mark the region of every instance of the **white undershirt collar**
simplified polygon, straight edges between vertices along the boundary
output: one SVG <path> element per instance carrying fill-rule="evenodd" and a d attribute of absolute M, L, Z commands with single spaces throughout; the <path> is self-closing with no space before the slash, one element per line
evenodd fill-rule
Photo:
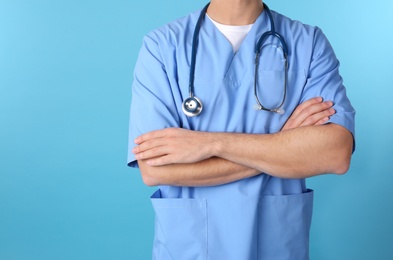
<path fill-rule="evenodd" d="M 253 25 L 254 24 L 236 26 L 234 25 L 227 25 L 221 24 L 213 20 L 210 16 L 206 14 L 206 15 L 219 30 L 231 44 L 234 52 L 235 53 L 237 52 L 241 45 L 241 44 L 251 29 Z"/>

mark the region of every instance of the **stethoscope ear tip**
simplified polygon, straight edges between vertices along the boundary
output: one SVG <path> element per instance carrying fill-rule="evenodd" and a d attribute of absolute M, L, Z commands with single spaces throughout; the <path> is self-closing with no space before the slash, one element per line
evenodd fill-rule
<path fill-rule="evenodd" d="M 262 107 L 259 105 L 258 104 L 254 104 L 253 106 L 254 110 L 262 110 Z"/>
<path fill-rule="evenodd" d="M 252 107 L 256 110 L 263 110 L 267 111 L 274 112 L 281 115 L 285 113 L 285 110 L 284 109 L 280 107 L 281 108 L 271 109 L 267 109 L 262 107 L 261 105 L 256 104 Z"/>
<path fill-rule="evenodd" d="M 285 110 L 281 108 L 277 108 L 274 112 L 275 112 L 281 115 L 285 113 Z"/>

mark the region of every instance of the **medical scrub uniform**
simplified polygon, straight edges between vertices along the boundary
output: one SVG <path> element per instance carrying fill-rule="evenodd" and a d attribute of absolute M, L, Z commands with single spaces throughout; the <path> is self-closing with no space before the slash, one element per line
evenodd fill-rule
<path fill-rule="evenodd" d="M 139 167 L 131 151 L 136 137 L 149 131 L 171 127 L 179 127 L 198 131 L 268 134 L 280 131 L 294 109 L 301 103 L 311 98 L 319 96 L 332 101 L 337 112 L 328 122 L 341 125 L 354 134 L 354 111 L 347 97 L 339 72 L 339 63 L 327 39 L 319 28 L 305 25 L 272 11 L 276 29 L 285 39 L 289 49 L 288 59 L 289 63 L 287 96 L 283 107 L 286 112 L 282 115 L 272 112 L 254 110 L 254 47 L 260 36 L 271 27 L 266 11 L 262 12 L 235 54 L 231 45 L 210 19 L 204 19 L 200 32 L 195 74 L 195 95 L 204 103 L 203 112 L 197 117 L 186 117 L 182 111 L 182 103 L 189 95 L 188 85 L 193 34 L 200 10 L 149 33 L 144 39 L 136 65 L 132 93 L 128 165 L 132 167 Z M 210 187 L 186 187 L 160 186 L 151 198 L 156 215 L 153 259 L 194 260 L 213 260 L 217 259 L 234 260 L 259 259 L 268 260 L 291 259 L 309 259 L 309 233 L 312 215 L 313 191 L 307 188 L 304 179 L 282 179 L 270 176 L 267 172 L 257 176 L 222 185 Z M 281 46 L 277 38 L 271 37 L 263 43 L 258 72 L 258 95 L 264 107 L 278 107 L 283 97 L 285 72 Z"/>

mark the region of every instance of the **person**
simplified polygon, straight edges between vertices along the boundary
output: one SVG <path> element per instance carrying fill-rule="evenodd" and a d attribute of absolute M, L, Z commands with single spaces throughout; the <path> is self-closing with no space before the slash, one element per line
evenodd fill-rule
<path fill-rule="evenodd" d="M 135 68 L 131 102 L 128 165 L 132 167 L 139 167 L 144 184 L 159 187 L 151 198 L 156 217 L 153 250 L 153 259 L 224 259 L 228 260 L 261 259 L 309 259 L 309 234 L 312 216 L 313 190 L 306 187 L 306 178 L 328 173 L 341 174 L 347 173 L 354 148 L 354 110 L 347 96 L 339 70 L 339 63 L 330 44 L 320 28 L 294 21 L 272 10 L 259 0 L 211 0 L 210 5 L 155 30 L 145 36 Z"/>

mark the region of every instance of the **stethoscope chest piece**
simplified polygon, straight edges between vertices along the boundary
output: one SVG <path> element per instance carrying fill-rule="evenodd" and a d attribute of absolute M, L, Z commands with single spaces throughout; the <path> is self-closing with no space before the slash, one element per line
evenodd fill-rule
<path fill-rule="evenodd" d="M 202 112 L 203 106 L 202 102 L 196 97 L 194 95 L 193 97 L 189 97 L 184 100 L 182 104 L 182 109 L 185 115 L 189 117 L 192 117 L 197 116 Z"/>

